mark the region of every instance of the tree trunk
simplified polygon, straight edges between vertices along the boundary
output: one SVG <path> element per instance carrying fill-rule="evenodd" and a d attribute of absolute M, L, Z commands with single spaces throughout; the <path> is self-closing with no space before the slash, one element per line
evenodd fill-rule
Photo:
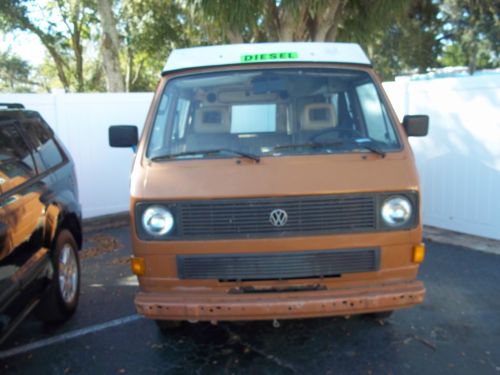
<path fill-rule="evenodd" d="M 278 31 L 279 37 L 279 41 L 286 42 L 290 42 L 294 40 L 294 31 L 297 26 L 294 17 L 292 10 L 289 6 L 281 5 L 282 9 L 280 9 L 279 29 Z"/>
<path fill-rule="evenodd" d="M 74 21 L 74 32 L 72 36 L 72 45 L 75 56 L 76 68 L 77 92 L 84 92 L 83 64 L 83 50 L 81 42 L 81 36 L 79 27 L 78 22 Z"/>
<path fill-rule="evenodd" d="M 237 27 L 227 27 L 225 31 L 226 36 L 231 44 L 238 44 L 243 43 L 243 38 Z"/>
<path fill-rule="evenodd" d="M 101 51 L 106 78 L 107 90 L 109 92 L 125 92 L 125 85 L 124 78 L 121 72 L 119 56 L 120 44 L 116 24 L 112 10 L 110 0 L 98 0 L 97 2 L 102 28 L 101 47 Z"/>
<path fill-rule="evenodd" d="M 471 32 L 471 38 L 469 39 L 473 39 L 468 43 L 466 50 L 467 61 L 468 67 L 468 72 L 471 76 L 472 75 L 474 74 L 477 68 L 477 60 L 479 48 L 477 40 L 479 40 L 479 36 L 475 32 Z"/>
<path fill-rule="evenodd" d="M 83 22 L 83 11 L 79 2 L 74 2 L 71 4 L 67 4 L 69 9 L 65 9 L 64 0 L 58 0 L 57 2 L 61 14 L 63 18 L 63 22 L 66 26 L 71 39 L 71 46 L 75 59 L 75 70 L 74 74 L 77 83 L 76 92 L 84 92 L 83 64 L 83 49 L 81 41 L 81 34 Z"/>
<path fill-rule="evenodd" d="M 60 81 L 65 91 L 65 92 L 69 92 L 70 88 L 70 85 L 68 80 L 64 69 L 65 65 L 62 57 L 61 56 L 52 45 L 48 45 L 43 43 L 43 41 L 42 40 L 42 44 L 44 44 L 52 58 L 56 66 L 57 74 Z"/>
<path fill-rule="evenodd" d="M 468 60 L 468 73 L 472 76 L 475 72 L 477 68 L 477 53 L 474 49 L 473 51 L 470 55 Z"/>
<path fill-rule="evenodd" d="M 142 70 L 144 65 L 145 59 L 143 58 L 139 63 L 132 78 L 131 85 L 131 87 L 133 87 L 139 79 L 141 70 Z"/>
<path fill-rule="evenodd" d="M 127 65 L 125 77 L 125 83 L 126 87 L 125 88 L 126 92 L 130 92 L 131 90 L 132 82 L 132 78 L 134 63 L 134 55 L 130 47 L 131 46 L 127 46 Z"/>
<path fill-rule="evenodd" d="M 125 76 L 125 91 L 130 93 L 132 85 L 132 78 L 134 67 L 134 53 L 131 47 L 131 36 L 130 38 L 131 33 L 129 24 L 128 23 L 125 25 L 125 29 L 126 35 L 125 40 L 127 56 L 127 64 Z"/>
<path fill-rule="evenodd" d="M 323 9 L 319 9 L 317 14 L 315 18 L 315 32 L 312 38 L 315 41 L 321 42 L 326 41 L 331 41 L 335 40 L 339 24 L 342 21 L 345 3 L 345 0 L 336 0 L 338 1 L 333 1 Z"/>
<path fill-rule="evenodd" d="M 264 19 L 265 33 L 267 37 L 268 41 L 272 42 L 273 41 L 278 41 L 279 39 L 278 28 L 279 30 L 279 15 L 275 0 L 267 0 L 266 6 L 264 12 Z"/>
<path fill-rule="evenodd" d="M 335 41 L 337 37 L 339 26 L 338 24 L 333 24 L 327 33 L 324 41 L 327 42 L 335 42 Z"/>

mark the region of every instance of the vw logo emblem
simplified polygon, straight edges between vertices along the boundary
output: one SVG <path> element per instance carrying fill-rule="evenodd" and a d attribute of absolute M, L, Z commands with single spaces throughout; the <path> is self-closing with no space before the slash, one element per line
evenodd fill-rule
<path fill-rule="evenodd" d="M 276 227 L 281 227 L 285 225 L 287 223 L 288 217 L 287 212 L 282 209 L 275 209 L 270 213 L 269 218 L 269 220 L 272 225 Z"/>

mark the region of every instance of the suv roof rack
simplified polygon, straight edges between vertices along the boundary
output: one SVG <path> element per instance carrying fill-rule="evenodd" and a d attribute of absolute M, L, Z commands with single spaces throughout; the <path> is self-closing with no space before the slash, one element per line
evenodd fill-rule
<path fill-rule="evenodd" d="M 0 107 L 5 107 L 9 109 L 23 109 L 25 108 L 23 104 L 17 103 L 0 103 Z"/>

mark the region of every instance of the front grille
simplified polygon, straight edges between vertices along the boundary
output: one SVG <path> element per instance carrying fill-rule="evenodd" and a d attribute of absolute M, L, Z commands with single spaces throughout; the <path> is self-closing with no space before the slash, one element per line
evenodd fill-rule
<path fill-rule="evenodd" d="M 344 273 L 365 272 L 375 271 L 379 269 L 379 249 L 352 249 L 348 250 L 335 250 L 253 254 L 221 254 L 199 255 L 177 255 L 177 270 L 179 279 L 216 279 L 222 281 L 237 281 L 295 279 L 341 276 Z"/>
<path fill-rule="evenodd" d="M 370 231 L 376 229 L 376 200 L 374 195 L 354 195 L 345 196 L 337 195 L 334 196 L 252 199 L 181 202 L 178 207 L 179 219 L 177 236 L 191 238 L 257 237 L 312 234 L 313 233 L 334 233 L 343 232 Z M 286 211 L 288 221 L 282 226 L 273 226 L 270 220 L 270 213 L 276 209 L 280 209 Z"/>

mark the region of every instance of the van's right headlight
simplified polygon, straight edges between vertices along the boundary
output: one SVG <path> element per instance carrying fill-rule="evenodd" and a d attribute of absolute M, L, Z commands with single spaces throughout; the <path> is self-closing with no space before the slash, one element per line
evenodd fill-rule
<path fill-rule="evenodd" d="M 381 216 L 387 226 L 392 227 L 398 227 L 405 226 L 409 222 L 412 217 L 412 204 L 409 199 L 403 196 L 392 196 L 385 200 L 382 206 L 381 211 Z"/>
<path fill-rule="evenodd" d="M 162 236 L 167 234 L 173 229 L 174 225 L 174 218 L 171 212 L 167 209 L 161 206 L 154 205 L 149 207 L 143 212 L 142 217 L 142 225 L 144 229 L 149 235 L 156 236 Z"/>

